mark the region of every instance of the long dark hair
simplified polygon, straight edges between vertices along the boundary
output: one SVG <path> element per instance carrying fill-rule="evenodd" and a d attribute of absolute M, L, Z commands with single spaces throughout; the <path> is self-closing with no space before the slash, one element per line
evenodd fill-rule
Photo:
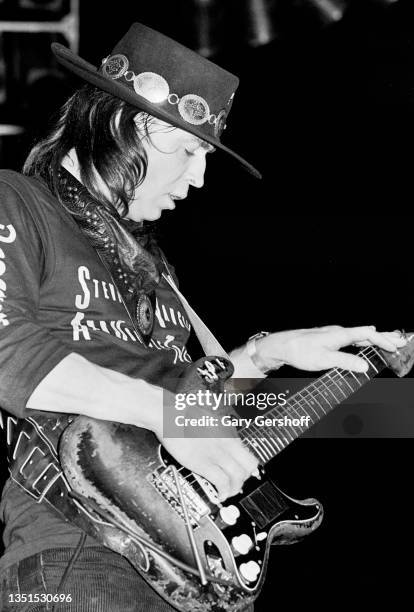
<path fill-rule="evenodd" d="M 147 157 L 141 141 L 142 137 L 137 128 L 136 118 L 139 111 L 133 106 L 91 85 L 87 84 L 73 94 L 63 106 L 57 120 L 47 136 L 33 147 L 24 164 L 23 173 L 46 180 L 51 190 L 58 196 L 58 173 L 63 159 L 71 149 L 75 147 L 79 162 L 81 181 L 90 193 L 111 211 L 115 208 L 122 217 L 128 212 L 128 205 L 135 190 L 145 178 L 147 169 Z M 142 113 L 140 117 L 140 129 L 149 137 L 148 126 L 153 117 Z M 95 167 L 109 189 L 110 197 L 106 196 L 99 188 L 94 171 Z"/>

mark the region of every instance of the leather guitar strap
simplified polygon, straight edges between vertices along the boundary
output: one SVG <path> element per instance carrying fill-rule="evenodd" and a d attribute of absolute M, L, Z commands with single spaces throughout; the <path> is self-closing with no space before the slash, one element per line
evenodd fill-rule
<path fill-rule="evenodd" d="M 0 425 L 5 432 L 9 466 L 10 478 L 38 503 L 43 503 L 64 521 L 75 525 L 101 544 L 130 559 L 132 563 L 138 567 L 143 566 L 145 561 L 142 550 L 127 535 L 103 520 L 91 507 L 87 508 L 69 495 L 70 487 L 59 462 L 57 447 L 60 436 L 76 415 L 68 415 L 60 413 L 38 413 L 34 416 L 23 419 L 17 419 L 8 415 L 5 419 L 0 410 Z"/>
<path fill-rule="evenodd" d="M 163 277 L 173 289 L 183 306 L 187 314 L 200 343 L 206 355 L 212 355 L 225 358 L 230 359 L 227 353 L 206 325 L 190 305 L 178 288 L 170 274 L 162 273 Z"/>

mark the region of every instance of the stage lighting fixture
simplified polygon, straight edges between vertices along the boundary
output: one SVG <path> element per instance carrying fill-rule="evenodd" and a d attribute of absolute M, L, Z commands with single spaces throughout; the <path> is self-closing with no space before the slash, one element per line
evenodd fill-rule
<path fill-rule="evenodd" d="M 347 7 L 347 3 L 342 0 L 307 0 L 308 3 L 318 10 L 320 14 L 324 21 L 332 22 L 336 22 L 341 20 Z"/>
<path fill-rule="evenodd" d="M 258 46 L 267 44 L 273 40 L 276 36 L 276 32 L 274 27 L 272 15 L 275 5 L 275 0 L 247 0 L 246 4 L 247 16 L 247 40 L 251 46 Z"/>

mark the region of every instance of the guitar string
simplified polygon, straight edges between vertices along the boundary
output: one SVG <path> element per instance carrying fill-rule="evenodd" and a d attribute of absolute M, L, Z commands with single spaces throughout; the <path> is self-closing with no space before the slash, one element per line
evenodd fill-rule
<path fill-rule="evenodd" d="M 293 396 L 290 400 L 287 408 L 273 409 L 266 414 L 275 413 L 279 416 L 291 415 L 293 410 L 298 415 L 301 410 L 305 415 L 309 417 L 309 410 L 306 405 L 312 408 L 319 420 L 327 413 L 315 396 L 315 392 L 329 406 L 328 412 L 332 409 L 341 401 L 360 388 L 364 383 L 370 381 L 373 374 L 377 374 L 378 370 L 371 360 L 375 357 L 384 363 L 376 363 L 382 369 L 387 363 L 374 347 L 367 347 L 367 350 L 361 351 L 360 356 L 365 357 L 369 364 L 368 371 L 371 376 L 366 373 L 359 373 L 359 377 L 366 376 L 367 380 L 363 381 L 350 371 L 335 369 Z M 255 437 L 251 436 L 258 433 L 255 427 L 249 427 L 250 438 L 246 437 L 247 443 L 252 446 L 262 460 L 268 461 L 304 431 L 299 433 L 292 428 L 293 434 L 287 430 L 286 434 L 272 429 L 267 429 L 267 435 L 261 431 L 261 435 Z M 355 379 L 357 385 L 354 389 L 349 381 L 351 376 Z M 351 393 L 344 393 L 344 383 L 350 388 Z M 320 415 L 315 407 L 315 402 L 321 410 Z M 338 397 L 338 391 L 342 394 L 344 398 Z M 311 418 L 313 425 L 315 420 Z"/>
<path fill-rule="evenodd" d="M 340 388 L 337 383 L 337 381 L 344 381 L 346 375 L 354 377 L 358 384 L 355 390 L 350 386 L 353 392 L 357 390 L 363 385 L 365 381 L 361 383 L 357 378 L 353 372 L 345 370 L 338 371 L 340 370 L 336 367 L 332 372 L 326 374 L 295 394 L 289 401 L 291 404 L 286 409 L 281 409 L 282 413 L 276 413 L 281 416 L 287 414 L 287 410 L 294 410 L 295 405 L 302 409 L 309 403 L 303 395 L 305 391 L 313 386 L 318 395 L 321 395 L 321 389 L 316 386 L 318 385 L 325 389 L 325 394 L 329 393 L 335 400 L 337 404 L 339 401 L 332 389 L 335 388 Z M 366 357 L 372 369 L 376 374 L 378 371 L 375 366 L 371 363 L 370 358 L 375 357 L 380 358 L 386 365 L 385 361 L 374 347 L 368 347 L 358 354 L 362 357 Z M 276 454 L 282 450 L 277 447 L 268 458 L 269 451 L 265 452 L 261 449 L 264 456 L 259 458 L 266 460 L 270 460 L 274 454 L 276 449 Z M 189 484 L 199 484 L 191 472 L 190 474 L 184 477 Z M 318 402 L 323 414 L 320 415 L 314 410 L 318 416 L 318 421 L 327 413 Z M 287 445 L 282 445 L 282 449 L 286 446 L 298 436 L 297 432 L 291 440 L 286 438 Z M 328 411 L 334 408 L 335 404 L 332 406 L 325 396 L 325 401 L 330 407 Z M 365 373 L 361 373 L 359 374 L 367 376 L 367 382 L 372 379 Z M 302 396 L 294 404 L 293 401 L 296 396 Z M 334 383 L 328 385 L 322 380 L 327 377 L 328 383 Z M 308 394 L 313 401 L 315 398 L 308 390 Z M 249 445 L 249 440 L 247 440 L 245 446 Z M 186 468 L 181 467 L 178 471 L 181 471 Z M 257 437 L 254 441 L 259 444 Z M 274 436 L 270 439 L 275 442 Z M 268 431 L 271 435 L 271 430 Z M 243 428 L 243 430 L 248 428 Z"/>
<path fill-rule="evenodd" d="M 336 368 L 332 372 L 334 376 L 331 372 L 311 383 L 288 400 L 288 404 L 286 408 L 282 407 L 274 407 L 264 414 L 267 416 L 272 415 L 277 417 L 292 416 L 291 412 L 295 412 L 298 417 L 300 413 L 294 409 L 300 404 L 300 399 L 294 403 L 294 399 L 296 395 L 302 396 L 302 399 L 307 405 L 309 397 L 311 402 L 317 400 L 309 389 L 313 386 L 316 390 L 318 396 L 322 396 L 330 406 L 330 401 L 326 398 L 334 396 L 335 404 L 329 408 L 333 409 L 336 403 L 348 398 L 354 392 L 364 384 L 360 382 L 353 372 Z M 356 380 L 358 385 L 354 390 L 345 378 L 351 376 Z M 340 384 L 344 382 L 350 387 L 352 393 L 345 394 Z M 326 414 L 322 406 L 317 402 L 324 414 L 319 415 L 313 406 L 312 408 L 319 420 Z M 369 367 L 377 374 L 378 372 L 377 368 L 369 361 Z M 343 397 L 338 398 L 332 389 L 338 389 Z M 253 425 L 248 431 L 258 434 L 258 430 Z M 294 440 L 298 435 L 291 425 Z M 372 379 L 365 373 L 357 373 L 367 377 L 367 381 Z M 374 350 L 371 358 L 377 356 Z M 242 432 L 248 428 L 246 427 L 241 430 Z M 307 426 L 301 433 L 307 430 Z M 368 357 L 365 352 L 364 357 Z M 317 386 L 323 387 L 318 389 Z M 305 410 L 305 414 L 309 412 Z M 307 393 L 308 397 L 304 394 Z"/>
<path fill-rule="evenodd" d="M 363 384 L 371 379 L 367 373 L 356 373 L 367 377 L 367 381 L 360 382 L 360 381 L 352 371 L 336 368 L 319 378 L 300 391 L 296 393 L 288 401 L 290 405 L 285 408 L 278 407 L 280 409 L 272 408 L 269 412 L 275 410 L 277 415 L 282 416 L 287 415 L 287 410 L 292 410 L 299 414 L 295 409 L 298 405 L 301 410 L 309 403 L 303 394 L 307 392 L 311 399 L 311 401 L 317 401 L 310 391 L 307 391 L 310 387 L 314 387 L 319 396 L 323 395 L 321 389 L 318 389 L 317 385 L 321 386 L 325 388 L 325 394 L 331 394 L 334 398 L 337 404 L 340 402 L 332 390 L 332 388 L 338 388 L 344 395 L 344 399 L 345 399 L 358 390 Z M 357 355 L 363 358 L 366 357 L 370 367 L 376 374 L 378 371 L 376 367 L 371 363 L 370 359 L 376 357 L 382 361 L 384 365 L 381 367 L 385 367 L 387 364 L 379 352 L 374 347 L 370 346 L 362 350 Z M 183 479 L 191 486 L 196 485 L 205 493 L 204 490 L 192 472 L 187 475 L 180 474 Z M 338 379 L 341 382 L 346 382 L 351 389 L 351 393 L 347 396 L 343 392 L 337 383 Z M 352 376 L 359 385 L 354 390 L 346 380 L 346 376 Z M 282 444 L 282 449 L 276 448 L 268 459 L 265 452 L 262 459 L 269 460 L 273 457 L 276 449 L 276 454 L 285 448 Z M 322 410 L 323 414 L 319 415 L 316 410 L 312 407 L 319 420 L 327 414 L 321 405 L 317 402 Z M 286 446 L 307 429 L 307 428 L 299 434 L 295 433 L 291 440 L 286 439 L 287 443 Z M 188 468 L 181 467 L 176 470 L 180 473 Z M 329 387 L 324 380 L 326 378 L 331 384 Z M 335 404 L 329 408 L 328 412 L 335 407 Z M 249 444 L 248 439 L 245 444 L 246 448 Z M 325 396 L 325 400 L 330 406 L 330 403 Z M 295 401 L 296 396 L 302 396 Z M 246 430 L 248 428 L 242 428 L 240 431 Z M 274 437 L 270 440 L 275 443 Z M 256 437 L 255 443 L 259 443 Z M 265 450 L 269 453 L 268 449 Z M 243 441 L 244 444 L 246 438 Z"/>

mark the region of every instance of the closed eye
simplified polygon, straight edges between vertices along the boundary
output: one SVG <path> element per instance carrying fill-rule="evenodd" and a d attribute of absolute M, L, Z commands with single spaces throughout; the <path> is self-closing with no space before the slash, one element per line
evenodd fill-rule
<path fill-rule="evenodd" d="M 185 150 L 186 154 L 190 156 L 196 153 L 197 150 L 201 149 L 207 153 L 212 153 L 216 151 L 216 147 L 205 141 L 201 139 L 197 138 L 198 139 L 192 139 L 191 145 L 186 145 Z"/>
<path fill-rule="evenodd" d="M 206 151 L 208 153 L 213 153 L 216 151 L 216 147 L 215 147 L 209 143 L 203 141 L 200 143 L 200 147 Z"/>

